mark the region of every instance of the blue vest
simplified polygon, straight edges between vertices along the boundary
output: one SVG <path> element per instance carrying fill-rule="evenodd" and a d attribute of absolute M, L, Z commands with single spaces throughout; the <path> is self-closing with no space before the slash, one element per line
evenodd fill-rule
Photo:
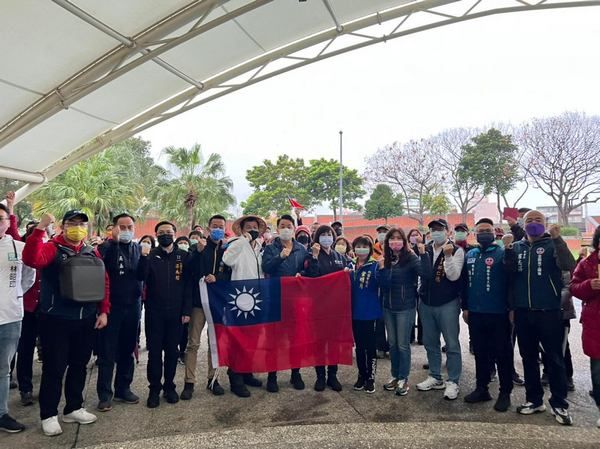
<path fill-rule="evenodd" d="M 504 257 L 504 250 L 494 243 L 484 250 L 480 248 L 474 248 L 467 253 L 465 262 L 466 278 L 465 293 L 467 297 L 467 308 L 469 312 L 486 313 L 505 313 L 508 309 L 508 295 L 507 277 L 503 259 Z"/>

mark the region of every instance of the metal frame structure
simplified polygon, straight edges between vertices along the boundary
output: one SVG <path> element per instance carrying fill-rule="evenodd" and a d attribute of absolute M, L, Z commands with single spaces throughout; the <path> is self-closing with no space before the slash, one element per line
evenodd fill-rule
<path fill-rule="evenodd" d="M 419 32 L 498 14 L 579 7 L 600 6 L 600 0 L 539 0 L 535 1 L 517 0 L 508 1 L 500 8 L 499 2 L 490 0 L 424 0 L 398 6 L 346 23 L 340 22 L 328 0 L 321 0 L 332 18 L 330 28 L 264 53 L 204 80 L 196 80 L 161 59 L 161 54 L 224 23 L 231 22 L 276 0 L 256 0 L 208 21 L 204 21 L 215 8 L 224 6 L 230 0 L 207 0 L 194 2 L 129 39 L 80 9 L 68 0 L 51 0 L 90 25 L 116 40 L 120 45 L 78 72 L 34 103 L 0 128 L 0 149 L 35 126 L 122 75 L 147 62 L 152 62 L 188 83 L 189 88 L 99 135 L 76 149 L 41 173 L 28 172 L 0 166 L 0 176 L 29 182 L 17 192 L 16 201 L 21 200 L 73 165 L 110 146 L 164 121 L 228 94 L 295 69 L 345 53 Z M 185 32 L 176 36 L 171 33 L 191 24 Z M 244 30 L 249 39 L 253 38 Z"/>

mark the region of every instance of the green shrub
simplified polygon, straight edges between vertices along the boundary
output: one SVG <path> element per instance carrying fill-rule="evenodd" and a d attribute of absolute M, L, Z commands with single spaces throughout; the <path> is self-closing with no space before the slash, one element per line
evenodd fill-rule
<path fill-rule="evenodd" d="M 578 228 L 574 227 L 566 226 L 565 227 L 561 227 L 561 235 L 564 236 L 579 236 L 580 232 Z"/>

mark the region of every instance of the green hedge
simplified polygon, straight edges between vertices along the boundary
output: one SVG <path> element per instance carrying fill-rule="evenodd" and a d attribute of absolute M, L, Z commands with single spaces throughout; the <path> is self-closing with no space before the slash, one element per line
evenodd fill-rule
<path fill-rule="evenodd" d="M 578 228 L 574 227 L 564 226 L 566 227 L 561 227 L 561 235 L 566 236 L 579 236 L 580 232 Z"/>

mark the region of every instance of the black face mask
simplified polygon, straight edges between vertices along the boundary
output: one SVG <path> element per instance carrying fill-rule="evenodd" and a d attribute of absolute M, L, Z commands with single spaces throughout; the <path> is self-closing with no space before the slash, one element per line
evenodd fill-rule
<path fill-rule="evenodd" d="M 174 242 L 173 235 L 168 234 L 165 234 L 158 236 L 157 239 L 158 242 L 161 247 L 167 247 L 169 246 Z"/>
<path fill-rule="evenodd" d="M 485 249 L 495 242 L 495 234 L 493 233 L 479 233 L 481 234 L 477 234 L 477 240 L 481 247 Z"/>
<path fill-rule="evenodd" d="M 309 238 L 307 235 L 301 234 L 303 235 L 298 236 L 297 241 L 301 244 L 307 246 L 309 242 Z"/>
<path fill-rule="evenodd" d="M 335 228 L 335 230 L 334 230 L 336 234 L 337 237 L 338 235 L 338 237 L 342 235 L 343 231 L 343 229 L 341 228 Z"/>
<path fill-rule="evenodd" d="M 255 230 L 251 230 L 247 232 L 251 237 L 252 241 L 256 240 L 259 236 L 259 231 Z"/>

